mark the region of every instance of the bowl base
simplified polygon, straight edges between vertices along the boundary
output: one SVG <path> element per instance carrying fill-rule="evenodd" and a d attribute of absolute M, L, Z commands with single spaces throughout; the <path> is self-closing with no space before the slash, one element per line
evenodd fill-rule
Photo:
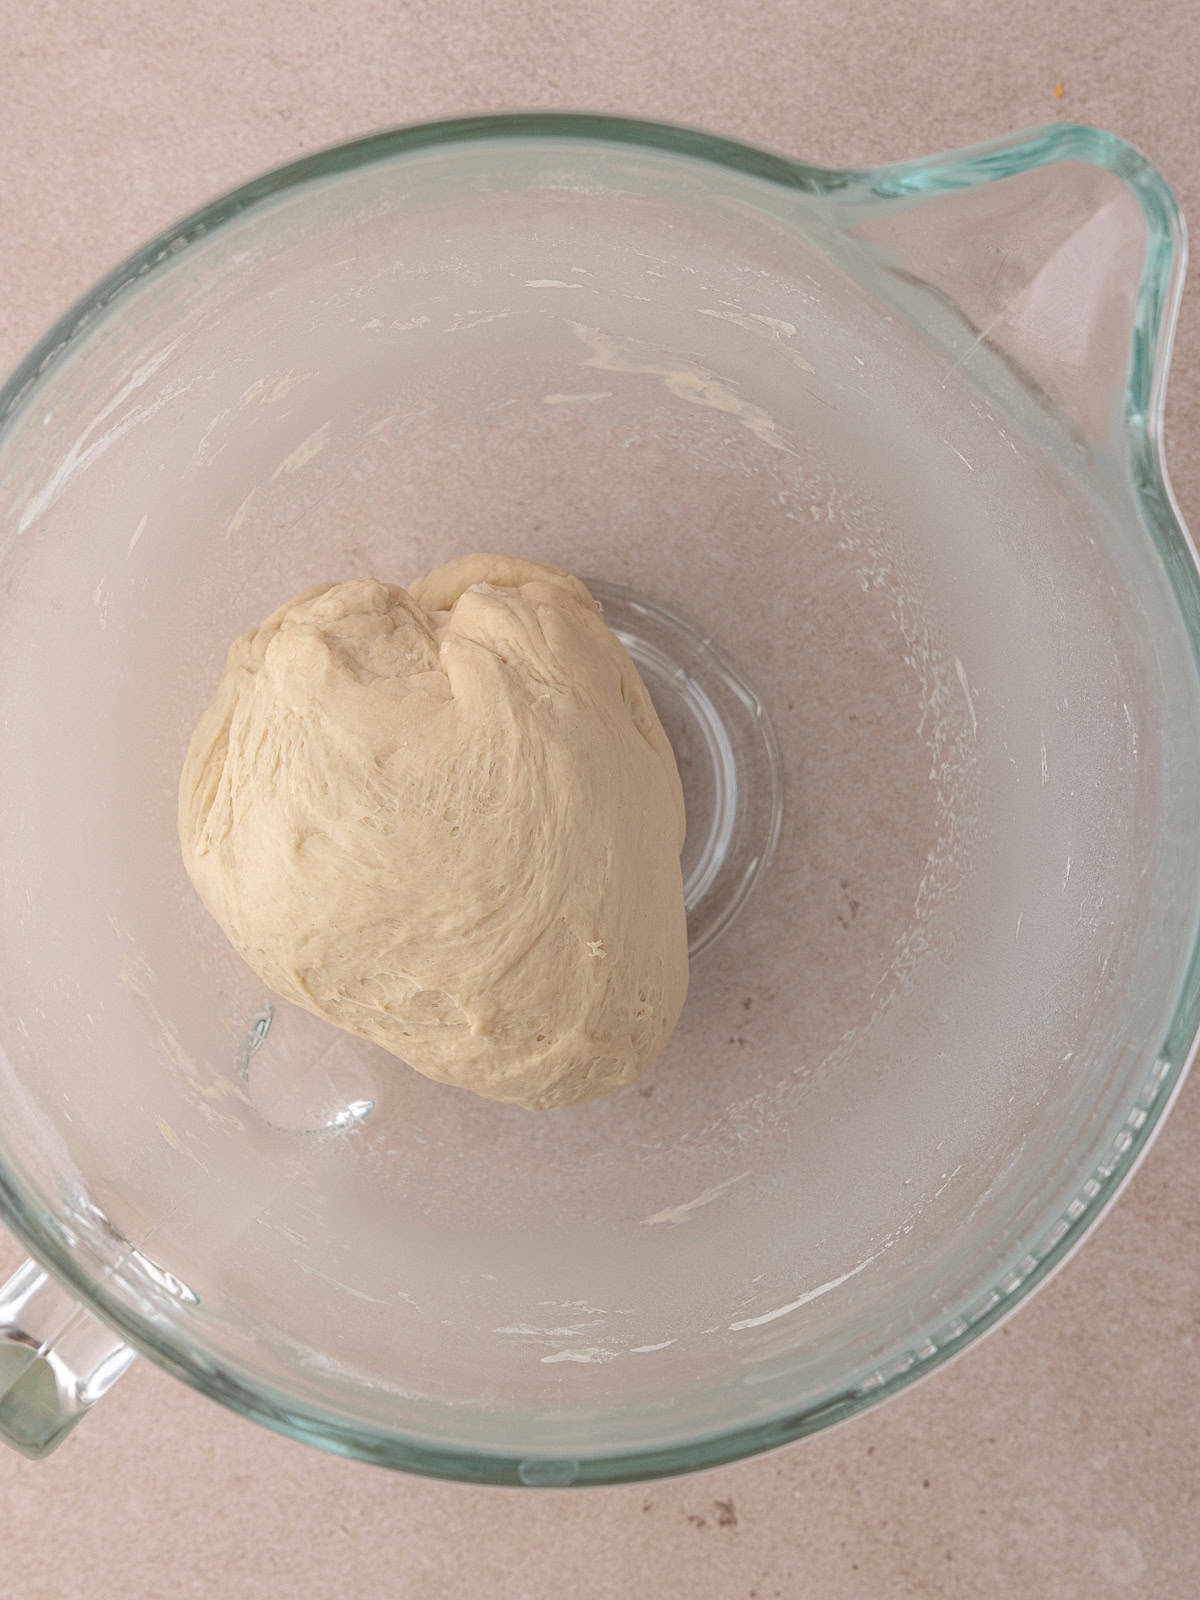
<path fill-rule="evenodd" d="M 586 580 L 605 617 L 637 666 L 675 752 L 685 797 L 687 828 L 682 865 L 690 953 L 693 957 L 719 937 L 740 912 L 753 886 L 771 860 L 780 831 L 783 809 L 783 776 L 778 743 L 767 711 L 751 686 L 714 643 L 688 621 L 622 586 L 599 580 Z"/>

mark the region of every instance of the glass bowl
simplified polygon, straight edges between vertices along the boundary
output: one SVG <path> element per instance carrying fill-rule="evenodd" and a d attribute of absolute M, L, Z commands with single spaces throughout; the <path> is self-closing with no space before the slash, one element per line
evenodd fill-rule
<path fill-rule="evenodd" d="M 1184 239 L 1168 190 L 1137 152 L 1103 132 L 1061 125 L 949 156 L 865 171 L 827 171 L 689 130 L 597 117 L 530 114 L 412 127 L 331 150 L 256 180 L 173 227 L 101 282 L 31 353 L 0 395 L 0 1187 L 4 1214 L 36 1257 L 0 1298 L 0 1431 L 33 1456 L 48 1451 L 138 1352 L 250 1418 L 359 1459 L 462 1479 L 535 1484 L 610 1482 L 713 1464 L 811 1432 L 880 1400 L 968 1345 L 1054 1270 L 1127 1178 L 1179 1085 L 1196 1038 L 1200 748 L 1196 565 L 1160 461 L 1160 414 Z M 175 787 L 185 744 L 232 638 L 306 584 L 368 573 L 397 582 L 480 547 L 553 561 L 586 578 L 639 663 L 678 751 L 687 797 L 691 997 L 669 1050 L 640 1084 L 571 1110 L 534 1115 L 441 1086 L 272 997 L 227 946 L 186 882 L 175 834 Z"/>

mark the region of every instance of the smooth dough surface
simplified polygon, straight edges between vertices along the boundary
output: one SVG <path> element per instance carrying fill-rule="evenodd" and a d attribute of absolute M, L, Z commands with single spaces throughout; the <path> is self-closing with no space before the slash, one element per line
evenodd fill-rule
<path fill-rule="evenodd" d="M 280 995 L 387 1049 L 431 1078 L 535 1109 L 572 1104 L 631 1081 L 662 1051 L 677 1021 L 687 990 L 687 937 L 680 868 L 685 812 L 674 755 L 636 668 L 581 582 L 550 566 L 493 555 L 458 559 L 405 588 L 365 578 L 307 590 L 233 644 L 216 695 L 192 736 L 180 783 L 179 827 L 185 865 L 205 905 L 252 968 Z"/>

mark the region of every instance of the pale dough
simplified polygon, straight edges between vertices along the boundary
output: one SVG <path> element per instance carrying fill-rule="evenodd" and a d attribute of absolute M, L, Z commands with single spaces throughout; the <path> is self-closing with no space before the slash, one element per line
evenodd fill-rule
<path fill-rule="evenodd" d="M 179 826 L 186 869 L 210 912 L 261 979 L 285 998 L 389 1050 L 429 1077 L 532 1108 L 563 1106 L 628 1083 L 659 1055 L 675 1026 L 688 988 L 687 939 L 680 869 L 685 810 L 673 752 L 635 667 L 582 583 L 553 567 L 491 554 L 452 561 L 406 589 L 367 578 L 309 589 L 233 644 L 216 696 L 192 736 L 180 783 Z"/>

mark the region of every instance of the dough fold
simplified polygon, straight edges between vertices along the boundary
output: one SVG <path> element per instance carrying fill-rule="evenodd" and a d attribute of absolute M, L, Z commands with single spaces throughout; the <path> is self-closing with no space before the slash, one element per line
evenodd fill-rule
<path fill-rule="evenodd" d="M 217 692 L 193 734 L 180 780 L 179 829 L 185 867 L 205 905 L 255 972 L 281 996 L 388 1050 L 431 1078 L 534 1109 L 568 1105 L 630 1082 L 662 1051 L 678 1019 L 687 990 L 687 938 L 679 860 L 686 820 L 673 752 L 636 669 L 581 582 L 550 566 L 492 554 L 457 559 L 404 588 L 366 578 L 318 587 L 298 595 L 233 644 Z"/>

